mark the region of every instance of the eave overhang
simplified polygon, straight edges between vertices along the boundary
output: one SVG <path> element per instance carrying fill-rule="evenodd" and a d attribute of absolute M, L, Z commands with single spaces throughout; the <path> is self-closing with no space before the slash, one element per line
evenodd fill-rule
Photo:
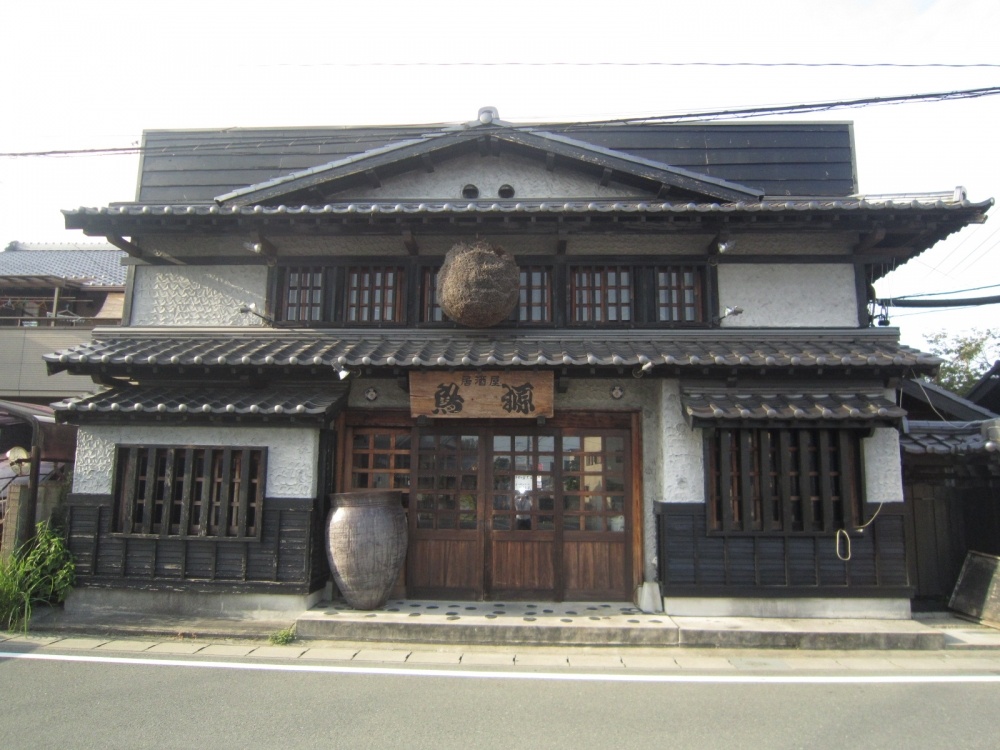
<path fill-rule="evenodd" d="M 352 202 L 317 205 L 248 206 L 203 204 L 129 204 L 64 211 L 67 229 L 81 229 L 88 235 L 105 237 L 133 255 L 155 263 L 156 257 L 146 257 L 140 245 L 123 240 L 158 234 L 214 235 L 262 233 L 280 245 L 281 236 L 364 236 L 394 234 L 404 231 L 427 235 L 510 234 L 690 234 L 802 232 L 857 232 L 860 238 L 853 255 L 862 262 L 905 261 L 971 223 L 982 223 L 994 201 L 865 200 L 857 197 L 838 200 L 772 199 L 726 203 L 678 203 L 637 200 L 453 201 Z"/>
<path fill-rule="evenodd" d="M 169 377 L 330 377 L 345 370 L 388 375 L 413 369 L 546 368 L 579 375 L 632 373 L 638 377 L 650 375 L 673 376 L 692 373 L 707 376 L 750 375 L 854 373 L 883 377 L 935 373 L 942 360 L 900 344 L 894 329 L 795 330 L 727 329 L 658 331 L 640 330 L 584 330 L 539 332 L 521 330 L 457 331 L 398 329 L 286 330 L 255 328 L 184 330 L 95 328 L 94 340 L 44 357 L 50 374 L 64 371 L 101 378 L 128 377 L 139 381 Z"/>
<path fill-rule="evenodd" d="M 65 399 L 53 405 L 59 422 L 77 424 L 163 423 L 170 422 L 226 424 L 249 423 L 266 423 L 275 426 L 294 426 L 304 424 L 325 424 L 346 405 L 349 386 L 345 383 L 331 383 L 322 387 L 271 385 L 266 388 L 192 385 L 119 386 L 96 395 Z"/>
<path fill-rule="evenodd" d="M 800 387 L 768 388 L 751 390 L 725 387 L 681 384 L 682 409 L 686 420 L 692 427 L 713 428 L 812 426 L 835 426 L 839 428 L 870 428 L 877 425 L 897 426 L 908 413 L 885 396 L 884 390 L 875 389 L 861 390 L 856 387 L 845 386 L 808 390 Z"/>

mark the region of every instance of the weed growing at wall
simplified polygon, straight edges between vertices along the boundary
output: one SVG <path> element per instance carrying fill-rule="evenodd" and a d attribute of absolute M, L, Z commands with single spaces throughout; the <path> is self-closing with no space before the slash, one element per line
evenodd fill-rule
<path fill-rule="evenodd" d="M 72 557 L 61 535 L 46 522 L 37 524 L 35 537 L 4 560 L 0 560 L 0 627 L 11 630 L 22 627 L 27 630 L 33 607 L 37 604 L 59 603 L 64 601 L 75 581 L 75 566 Z"/>

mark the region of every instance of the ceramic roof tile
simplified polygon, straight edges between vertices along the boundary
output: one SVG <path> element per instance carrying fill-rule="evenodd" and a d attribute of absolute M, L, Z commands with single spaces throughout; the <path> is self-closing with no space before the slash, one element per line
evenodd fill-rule
<path fill-rule="evenodd" d="M 907 429 L 900 437 L 900 445 L 904 453 L 914 455 L 956 455 L 983 454 L 991 452 L 987 445 L 987 440 L 982 433 L 980 421 L 962 424 L 952 424 L 932 421 L 908 422 Z"/>
<path fill-rule="evenodd" d="M 170 415 L 184 417 L 196 417 L 203 416 L 241 418 L 251 417 L 287 419 L 322 418 L 334 412 L 345 402 L 349 387 L 346 383 L 334 383 L 318 387 L 279 386 L 262 389 L 222 387 L 138 386 L 115 388 L 97 395 L 66 399 L 53 405 L 62 420 L 75 422 L 110 415 L 120 418 Z"/>
<path fill-rule="evenodd" d="M 78 280 L 85 286 L 124 286 L 126 270 L 120 261 L 127 254 L 115 249 L 29 249 L 19 245 L 0 253 L 0 277 L 53 277 L 69 280 Z"/>
<path fill-rule="evenodd" d="M 730 331 L 638 332 L 577 331 L 542 334 L 498 331 L 492 334 L 460 332 L 329 330 L 306 334 L 272 329 L 260 332 L 241 330 L 233 334 L 149 335 L 130 336 L 125 328 L 118 337 L 104 336 L 44 357 L 51 373 L 65 371 L 128 370 L 144 366 L 255 367 L 281 366 L 374 367 L 594 366 L 605 367 L 745 367 L 817 368 L 830 367 L 897 367 L 933 371 L 942 360 L 897 343 L 892 338 L 846 332 L 842 338 L 821 335 L 811 339 L 785 331 L 783 340 L 754 340 L 761 332 Z"/>
<path fill-rule="evenodd" d="M 823 392 L 799 391 L 787 388 L 780 390 L 753 390 L 683 387 L 681 397 L 685 417 L 694 424 L 740 421 L 800 421 L 873 422 L 894 423 L 905 417 L 906 411 L 887 399 L 881 391 L 861 392 L 854 390 L 830 390 Z"/>

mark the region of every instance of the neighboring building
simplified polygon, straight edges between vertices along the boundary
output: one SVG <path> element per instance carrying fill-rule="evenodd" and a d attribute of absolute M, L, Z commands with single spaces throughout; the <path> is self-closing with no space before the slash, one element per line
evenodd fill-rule
<path fill-rule="evenodd" d="M 981 222 L 993 201 L 969 202 L 963 192 L 906 197 L 858 195 L 851 125 L 844 123 L 514 126 L 486 108 L 475 122 L 460 126 L 146 132 L 137 201 L 65 212 L 67 227 L 107 239 L 133 256 L 124 326 L 95 329 L 93 340 L 45 357 L 51 372 L 89 374 L 111 390 L 57 405 L 60 418 L 79 425 L 78 456 L 69 504 L 70 538 L 83 597 L 113 589 L 146 606 L 264 606 L 249 593 L 284 595 L 288 607 L 313 600 L 329 578 L 321 543 L 330 492 L 358 488 L 399 488 L 407 496 L 410 531 L 404 586 L 409 597 L 632 600 L 673 613 L 776 613 L 907 616 L 914 584 L 907 558 L 907 513 L 900 472 L 898 384 L 905 377 L 933 373 L 941 360 L 900 345 L 896 329 L 871 328 L 869 288 L 885 273 L 971 222 Z M 448 249 L 478 239 L 502 246 L 520 265 L 520 299 L 504 322 L 488 328 L 459 327 L 443 314 L 434 285 Z"/>
<path fill-rule="evenodd" d="M 901 404 L 908 413 L 901 440 L 905 502 L 910 506 L 912 565 L 915 605 L 922 608 L 936 608 L 948 601 L 969 551 L 1000 555 L 1000 447 L 988 434 L 989 429 L 1000 430 L 1000 415 L 925 380 L 907 380 L 902 383 Z M 988 372 L 976 387 L 989 380 Z"/>
<path fill-rule="evenodd" d="M 94 243 L 33 243 L 11 242 L 0 255 L 0 364 L 0 398 L 40 403 L 46 403 L 87 390 L 90 383 L 85 379 L 62 374 L 47 378 L 42 356 L 56 349 L 78 343 L 96 325 L 117 325 L 121 318 L 126 274 L 121 262 L 127 254 L 109 245 Z"/>

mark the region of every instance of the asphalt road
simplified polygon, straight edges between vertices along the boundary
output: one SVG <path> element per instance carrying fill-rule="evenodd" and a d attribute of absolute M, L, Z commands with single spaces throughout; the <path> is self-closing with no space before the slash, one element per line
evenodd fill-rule
<path fill-rule="evenodd" d="M 722 671 L 682 676 L 652 672 L 624 675 L 620 670 L 552 671 L 511 668 L 492 670 L 445 669 L 331 667 L 279 661 L 125 658 L 67 662 L 49 649 L 44 660 L 0 657 L 0 749 L 74 748 L 576 748 L 641 747 L 700 748 L 997 748 L 1000 744 L 1000 683 L 996 675 L 961 675 L 990 682 L 939 682 L 934 674 L 895 671 L 887 676 L 897 682 L 871 682 L 880 676 L 800 671 L 782 676 Z"/>

